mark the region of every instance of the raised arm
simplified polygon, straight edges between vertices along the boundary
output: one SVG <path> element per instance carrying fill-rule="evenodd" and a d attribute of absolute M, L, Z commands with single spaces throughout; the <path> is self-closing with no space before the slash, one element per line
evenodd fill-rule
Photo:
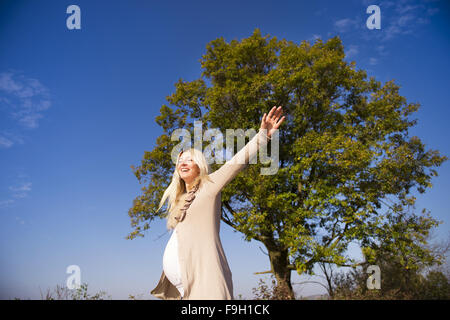
<path fill-rule="evenodd" d="M 256 156 L 260 147 L 267 144 L 273 134 L 278 128 L 284 120 L 284 116 L 280 119 L 283 112 L 281 107 L 273 107 L 270 111 L 268 115 L 264 114 L 261 122 L 261 126 L 258 132 L 250 141 L 219 169 L 209 175 L 213 183 L 209 191 L 218 192 L 224 187 L 242 170 L 248 165 L 250 159 Z"/>

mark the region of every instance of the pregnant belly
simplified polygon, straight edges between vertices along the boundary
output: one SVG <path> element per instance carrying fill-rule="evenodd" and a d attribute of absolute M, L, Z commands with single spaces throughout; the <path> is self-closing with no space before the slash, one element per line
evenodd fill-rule
<path fill-rule="evenodd" d="M 180 291 L 181 295 L 183 295 L 181 276 L 178 254 L 178 241 L 177 237 L 176 230 L 174 230 L 166 246 L 163 258 L 163 269 L 166 276 L 169 281 Z"/>

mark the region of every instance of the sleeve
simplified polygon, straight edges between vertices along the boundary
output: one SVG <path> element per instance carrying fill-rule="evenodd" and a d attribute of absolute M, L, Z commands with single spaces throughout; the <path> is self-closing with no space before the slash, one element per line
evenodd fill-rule
<path fill-rule="evenodd" d="M 237 174 L 247 166 L 250 160 L 254 158 L 257 154 L 260 147 L 267 144 L 271 138 L 266 135 L 265 130 L 260 129 L 256 135 L 240 150 L 229 160 L 224 164 L 217 170 L 209 175 L 213 183 L 210 191 L 217 193 L 221 191 Z"/>

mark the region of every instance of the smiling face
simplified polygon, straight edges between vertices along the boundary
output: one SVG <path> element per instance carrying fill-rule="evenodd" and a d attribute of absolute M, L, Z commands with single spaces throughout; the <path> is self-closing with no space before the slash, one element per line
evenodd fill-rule
<path fill-rule="evenodd" d="M 200 173 L 200 170 L 198 166 L 194 161 L 190 152 L 184 152 L 180 155 L 178 163 L 178 172 L 180 176 L 185 182 L 186 184 L 190 184 Z"/>

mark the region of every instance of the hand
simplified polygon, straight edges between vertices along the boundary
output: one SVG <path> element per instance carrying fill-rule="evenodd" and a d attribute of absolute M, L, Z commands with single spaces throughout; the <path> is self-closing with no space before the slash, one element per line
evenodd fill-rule
<path fill-rule="evenodd" d="M 265 112 L 263 116 L 260 129 L 266 129 L 268 137 L 270 138 L 271 136 L 275 131 L 283 122 L 285 118 L 285 116 L 283 116 L 280 120 L 280 117 L 283 113 L 282 107 L 280 105 L 277 109 L 275 105 L 270 111 L 267 117 Z"/>

